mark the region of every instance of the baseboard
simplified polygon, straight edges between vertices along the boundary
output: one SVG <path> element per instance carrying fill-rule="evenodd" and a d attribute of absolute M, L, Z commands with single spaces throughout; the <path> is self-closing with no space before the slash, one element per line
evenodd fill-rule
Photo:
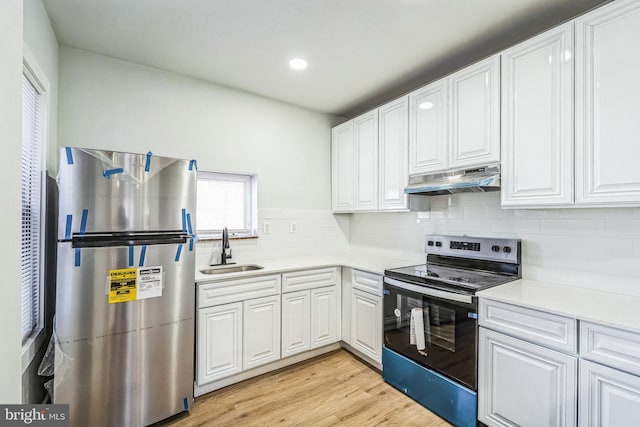
<path fill-rule="evenodd" d="M 238 374 L 221 379 L 207 384 L 200 385 L 194 384 L 194 396 L 196 397 L 257 376 L 283 368 L 312 358 L 341 348 L 340 342 L 336 342 L 327 346 L 288 357 L 271 363 L 242 372 Z"/>
<path fill-rule="evenodd" d="M 382 371 L 382 363 L 375 360 L 358 350 L 346 343 L 341 340 L 340 346 L 354 355 L 373 368 L 381 373 Z"/>

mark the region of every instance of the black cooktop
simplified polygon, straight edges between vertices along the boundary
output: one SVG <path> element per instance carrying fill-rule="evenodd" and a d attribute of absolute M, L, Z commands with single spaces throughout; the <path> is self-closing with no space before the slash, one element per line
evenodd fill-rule
<path fill-rule="evenodd" d="M 518 279 L 512 275 L 469 269 L 454 268 L 450 267 L 431 264 L 422 264 L 418 265 L 385 270 L 385 276 L 399 280 L 408 281 L 419 285 L 454 291 L 461 291 L 465 293 L 474 293 L 478 291 L 509 282 Z"/>

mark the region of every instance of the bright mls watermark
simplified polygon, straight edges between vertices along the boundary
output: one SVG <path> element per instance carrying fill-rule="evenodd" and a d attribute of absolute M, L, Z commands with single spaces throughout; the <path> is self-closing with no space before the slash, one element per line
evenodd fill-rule
<path fill-rule="evenodd" d="M 62 427 L 69 427 L 69 405 L 65 404 L 55 404 L 48 405 L 44 404 L 34 405 L 26 404 L 24 405 L 0 405 L 0 427 L 4 427 L 23 426 L 27 425 L 31 426 Z"/>

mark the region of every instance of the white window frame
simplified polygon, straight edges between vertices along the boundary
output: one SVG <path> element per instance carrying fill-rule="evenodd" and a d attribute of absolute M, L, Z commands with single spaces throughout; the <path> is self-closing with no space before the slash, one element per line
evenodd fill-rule
<path fill-rule="evenodd" d="M 247 189 L 244 196 L 245 209 L 244 228 L 240 229 L 228 229 L 230 238 L 244 238 L 257 236 L 257 174 L 232 173 L 208 171 L 203 171 L 199 170 L 197 180 L 210 180 L 233 181 L 244 182 L 248 184 L 244 187 Z M 222 235 L 222 229 L 206 230 L 199 229 L 196 225 L 196 232 L 200 240 L 207 240 L 220 239 Z M 198 217 L 196 221 L 198 224 Z"/>
<path fill-rule="evenodd" d="M 41 133 L 40 137 L 42 142 L 41 189 L 40 200 L 41 204 L 40 211 L 39 281 L 38 292 L 38 321 L 32 332 L 22 343 L 22 368 L 23 372 L 27 369 L 46 339 L 44 319 L 46 306 L 44 284 L 45 266 L 45 233 L 46 211 L 46 163 L 49 140 L 48 136 L 50 112 L 50 83 L 26 43 L 23 47 L 23 73 L 40 93 L 42 97 L 42 113 Z"/>

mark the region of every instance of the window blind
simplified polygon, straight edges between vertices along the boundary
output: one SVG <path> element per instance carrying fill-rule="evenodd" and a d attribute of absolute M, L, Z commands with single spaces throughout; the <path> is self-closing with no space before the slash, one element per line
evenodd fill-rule
<path fill-rule="evenodd" d="M 252 193 L 251 176 L 247 175 L 205 172 L 198 172 L 197 191 L 197 227 L 199 234 L 216 233 L 226 227 L 233 232 L 248 233 L 252 227 Z"/>
<path fill-rule="evenodd" d="M 41 278 L 40 270 L 41 266 L 41 206 L 43 159 L 43 120 L 42 95 L 26 75 L 23 75 L 22 155 L 21 160 L 21 187 L 22 209 L 21 254 L 21 293 L 22 315 L 22 337 L 23 343 L 39 325 Z"/>

